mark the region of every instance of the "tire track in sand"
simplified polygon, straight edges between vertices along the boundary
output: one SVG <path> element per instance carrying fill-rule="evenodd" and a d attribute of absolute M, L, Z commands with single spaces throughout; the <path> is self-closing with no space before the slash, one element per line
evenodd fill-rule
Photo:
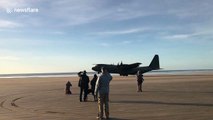
<path fill-rule="evenodd" d="M 16 101 L 21 99 L 25 97 L 22 96 L 21 98 L 20 96 L 16 97 L 15 96 L 17 95 L 19 94 L 14 94 L 16 95 L 14 96 L 15 95 L 11 95 L 3 96 L 0 98 L 0 108 L 10 111 L 14 111 L 14 107 L 18 108 L 19 107 L 16 102 Z"/>
<path fill-rule="evenodd" d="M 0 107 L 7 110 L 11 111 L 13 110 L 5 107 L 4 106 L 4 105 L 6 101 L 7 100 L 3 100 L 0 104 Z"/>
<path fill-rule="evenodd" d="M 19 107 L 15 102 L 20 99 L 25 98 L 23 97 L 20 97 L 13 99 L 11 103 L 11 106 L 18 107 Z"/>

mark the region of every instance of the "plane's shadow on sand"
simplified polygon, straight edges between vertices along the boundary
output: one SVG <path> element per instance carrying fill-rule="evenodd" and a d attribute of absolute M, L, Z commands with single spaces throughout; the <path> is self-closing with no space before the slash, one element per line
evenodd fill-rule
<path fill-rule="evenodd" d="M 195 94 L 213 94 L 213 92 L 209 91 L 144 91 L 141 93 L 173 93 L 184 94 L 188 93 Z M 122 94 L 124 93 L 121 94 L 119 93 L 111 93 L 111 95 L 122 95 L 135 96 L 139 94 L 135 94 L 129 93 L 130 94 L 126 93 Z"/>
<path fill-rule="evenodd" d="M 186 91 L 182 90 L 184 91 L 142 91 L 145 92 L 149 92 L 162 93 L 180 93 L 184 94 L 187 93 L 191 93 L 195 94 L 198 93 L 211 94 L 213 93 L 212 91 Z"/>
<path fill-rule="evenodd" d="M 112 118 L 107 119 L 110 120 L 132 120 L 130 119 L 118 118 L 110 117 Z"/>
<path fill-rule="evenodd" d="M 198 106 L 201 107 L 199 106 L 204 107 L 213 107 L 213 104 L 203 103 L 186 103 L 172 102 L 168 102 L 154 101 L 136 101 L 124 100 L 121 100 L 117 101 L 110 101 L 110 103 L 125 103 L 129 104 L 127 103 L 134 104 L 148 104 L 163 105 L 174 105 L 189 106 Z"/>

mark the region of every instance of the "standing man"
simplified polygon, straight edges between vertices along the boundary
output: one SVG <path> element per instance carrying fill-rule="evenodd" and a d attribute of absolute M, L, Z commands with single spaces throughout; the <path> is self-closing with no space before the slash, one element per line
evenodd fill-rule
<path fill-rule="evenodd" d="M 98 78 L 96 74 L 94 74 L 94 76 L 90 83 L 92 92 L 92 94 L 94 97 L 94 101 L 97 101 L 97 96 L 95 94 L 95 89 L 97 78 Z"/>
<path fill-rule="evenodd" d="M 98 94 L 98 115 L 97 119 L 103 119 L 103 107 L 105 104 L 105 113 L 106 119 L 109 119 L 109 102 L 108 104 L 109 100 L 109 86 L 111 79 L 112 81 L 112 76 L 108 73 L 107 69 L 103 67 L 101 70 L 102 72 L 101 76 L 99 77 L 96 83 L 95 94 Z"/>
<path fill-rule="evenodd" d="M 144 82 L 143 76 L 141 71 L 138 71 L 137 74 L 137 83 L 138 87 L 136 88 L 138 88 L 137 92 L 142 92 L 142 86 L 143 80 Z"/>
<path fill-rule="evenodd" d="M 82 75 L 80 73 L 79 75 L 80 79 L 79 80 L 78 86 L 80 87 L 80 102 L 82 102 L 82 95 L 84 91 L 84 99 L 83 97 L 85 103 L 87 101 L 87 97 L 89 85 L 88 86 L 89 82 L 89 78 L 86 74 L 86 71 L 84 71 Z"/>

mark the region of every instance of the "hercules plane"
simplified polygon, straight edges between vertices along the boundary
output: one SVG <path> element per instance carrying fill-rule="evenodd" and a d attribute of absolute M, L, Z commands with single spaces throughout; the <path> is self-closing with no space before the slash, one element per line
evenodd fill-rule
<path fill-rule="evenodd" d="M 148 71 L 156 70 L 160 69 L 159 60 L 159 56 L 157 55 L 155 55 L 151 62 L 149 66 L 145 66 L 141 67 L 140 66 L 141 63 L 125 64 L 124 65 L 121 61 L 121 63 L 116 65 L 110 64 L 96 64 L 93 68 L 92 66 L 92 70 L 93 70 L 99 73 L 101 72 L 101 68 L 104 67 L 108 70 L 109 73 L 117 73 L 121 75 L 119 76 L 123 76 L 134 75 L 139 71 L 143 73 L 150 72 Z"/>

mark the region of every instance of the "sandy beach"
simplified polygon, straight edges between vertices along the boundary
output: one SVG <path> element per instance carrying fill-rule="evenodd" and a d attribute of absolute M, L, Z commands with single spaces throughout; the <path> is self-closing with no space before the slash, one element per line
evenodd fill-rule
<path fill-rule="evenodd" d="M 114 76 L 113 80 L 110 87 L 110 116 L 112 120 L 209 120 L 213 119 L 213 74 L 195 74 L 193 75 L 145 75 L 144 77 L 145 81 L 143 85 L 143 92 L 141 93 L 136 92 L 136 80 L 135 76 L 123 77 Z M 97 103 L 93 101 L 92 95 L 89 95 L 89 102 L 79 102 L 79 88 L 77 87 L 78 79 L 77 77 L 55 77 L 53 78 L 0 78 L 0 120 L 95 120 L 97 115 Z M 73 94 L 68 96 L 64 94 L 65 85 L 68 80 L 73 84 L 72 90 Z"/>

